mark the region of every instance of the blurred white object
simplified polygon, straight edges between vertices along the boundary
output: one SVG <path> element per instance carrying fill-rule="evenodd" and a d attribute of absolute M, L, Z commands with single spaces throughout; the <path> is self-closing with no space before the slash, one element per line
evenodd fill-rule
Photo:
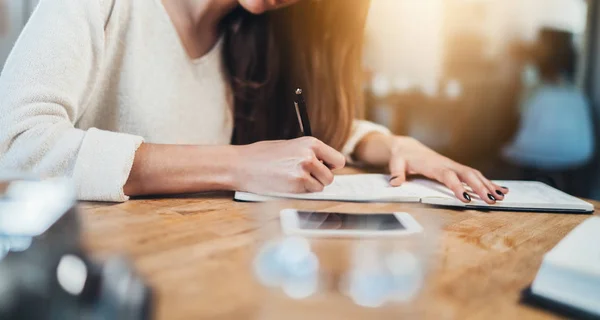
<path fill-rule="evenodd" d="M 392 275 L 393 281 L 392 291 L 390 294 L 390 298 L 395 301 L 408 302 L 412 300 L 419 292 L 422 288 L 424 280 L 424 268 L 415 255 L 407 251 L 404 250 L 400 251 L 394 252 L 387 256 L 385 262 Z"/>
<path fill-rule="evenodd" d="M 383 74 L 379 73 L 375 74 L 372 80 L 371 88 L 373 93 L 376 97 L 381 98 L 386 96 L 390 94 L 392 90 L 392 85 L 390 79 Z"/>
<path fill-rule="evenodd" d="M 317 292 L 319 283 L 319 261 L 317 257 L 311 250 L 309 242 L 305 239 L 300 237 L 288 237 L 279 242 L 270 242 L 264 245 L 257 256 L 254 262 L 254 271 L 259 281 L 264 285 L 268 287 L 281 287 L 284 292 L 290 297 L 294 299 L 302 299 L 310 296 Z"/>
<path fill-rule="evenodd" d="M 356 246 L 353 255 L 352 269 L 347 275 L 342 284 L 341 291 L 351 298 L 356 304 L 365 307 L 375 308 L 380 307 L 389 302 L 410 302 L 416 298 L 423 286 L 425 273 L 423 265 L 417 256 L 405 249 L 391 248 L 381 241 L 363 241 Z"/>
<path fill-rule="evenodd" d="M 439 90 L 439 85 L 437 81 L 429 81 L 427 82 L 422 84 L 421 87 L 421 92 L 427 96 L 430 97 L 434 97 L 438 94 Z"/>
<path fill-rule="evenodd" d="M 557 245 L 545 255 L 541 266 L 531 288 L 532 294 L 600 316 L 600 245 L 600 217 L 593 217 L 588 219 L 574 229 Z"/>
<path fill-rule="evenodd" d="M 258 254 L 254 261 L 254 272 L 260 283 L 265 286 L 270 287 L 277 287 L 281 285 L 283 276 L 282 268 L 278 260 L 279 248 L 278 243 L 274 242 L 267 243 L 260 249 Z"/>
<path fill-rule="evenodd" d="M 457 80 L 452 80 L 448 81 L 445 88 L 445 94 L 447 98 L 453 99 L 453 100 L 461 97 L 463 92 L 462 84 Z"/>
<path fill-rule="evenodd" d="M 311 296 L 317 292 L 318 288 L 318 281 L 319 261 L 315 254 L 309 251 L 307 255 L 301 260 L 296 261 L 293 265 L 288 265 L 287 275 L 284 279 L 282 286 L 283 291 L 290 297 L 296 299 L 303 299 Z"/>
<path fill-rule="evenodd" d="M 65 291 L 75 296 L 81 294 L 85 286 L 88 274 L 87 268 L 84 262 L 79 257 L 72 255 L 65 255 L 60 260 L 56 272 L 58 282 Z"/>
<path fill-rule="evenodd" d="M 394 79 L 393 83 L 393 87 L 394 91 L 402 93 L 407 92 L 414 88 L 414 83 L 407 77 L 401 76 L 399 76 Z"/>
<path fill-rule="evenodd" d="M 375 308 L 383 305 L 388 301 L 388 297 L 390 290 L 391 274 L 382 261 L 385 259 L 385 250 L 382 242 L 372 241 L 361 241 L 355 246 L 353 251 L 351 269 L 348 273 L 342 285 L 341 291 L 351 298 L 359 306 Z"/>
<path fill-rule="evenodd" d="M 56 178 L 42 181 L 27 181 L 21 180 L 10 182 L 4 194 L 5 201 L 0 201 L 0 235 L 32 237 L 42 234 L 51 226 L 70 208 L 76 203 L 74 184 L 69 179 L 63 178 Z"/>

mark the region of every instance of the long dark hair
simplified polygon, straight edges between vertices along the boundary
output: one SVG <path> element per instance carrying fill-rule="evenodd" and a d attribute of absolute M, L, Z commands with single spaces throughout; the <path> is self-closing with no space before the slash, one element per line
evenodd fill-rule
<path fill-rule="evenodd" d="M 231 13 L 224 21 L 225 32 L 224 63 L 232 87 L 235 111 L 235 132 L 232 143 L 245 144 L 263 140 L 288 139 L 298 137 L 299 129 L 293 105 L 293 91 L 299 87 L 304 89 L 314 136 L 340 150 L 350 134 L 353 118 L 361 115 L 362 105 L 361 83 L 362 75 L 361 61 L 364 30 L 370 0 L 328 0 L 324 1 L 304 0 L 289 7 L 260 15 L 254 15 L 240 8 Z"/>

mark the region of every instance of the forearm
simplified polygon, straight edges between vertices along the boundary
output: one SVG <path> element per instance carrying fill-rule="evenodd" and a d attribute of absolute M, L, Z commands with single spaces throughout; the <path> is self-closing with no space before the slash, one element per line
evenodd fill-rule
<path fill-rule="evenodd" d="M 160 194 L 173 194 L 235 189 L 233 168 L 235 168 L 234 162 L 237 158 L 237 146 L 202 146 L 142 144 L 136 153 L 129 177 L 124 187 L 125 194 L 129 196 Z"/>

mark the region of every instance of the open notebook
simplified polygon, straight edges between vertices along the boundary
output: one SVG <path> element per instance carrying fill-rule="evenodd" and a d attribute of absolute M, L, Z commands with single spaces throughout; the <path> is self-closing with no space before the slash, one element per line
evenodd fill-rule
<path fill-rule="evenodd" d="M 475 208 L 490 210 L 532 211 L 557 212 L 586 212 L 590 213 L 594 211 L 593 205 L 539 182 L 519 181 L 496 181 L 497 184 L 508 187 L 510 191 L 504 201 L 500 201 L 493 205 L 487 204 L 472 193 L 473 202 L 466 204 L 457 199 L 451 190 L 440 184 L 432 181 L 422 179 L 408 181 L 400 187 L 393 188 L 389 184 L 389 176 L 378 174 L 361 174 L 359 175 L 346 175 L 336 176 L 333 183 L 325 188 L 323 192 L 302 194 L 285 194 L 281 193 L 257 194 L 242 192 L 236 192 L 234 199 L 239 201 L 260 202 L 284 198 L 292 199 L 364 202 L 411 202 L 447 206 Z"/>

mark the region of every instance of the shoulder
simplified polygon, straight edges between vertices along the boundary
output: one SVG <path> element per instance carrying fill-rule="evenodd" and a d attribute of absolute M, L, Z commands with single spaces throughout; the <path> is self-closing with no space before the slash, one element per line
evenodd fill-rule
<path fill-rule="evenodd" d="M 114 10 L 118 2 L 126 2 L 128 1 L 112 0 L 40 0 L 32 17 L 41 16 L 52 16 L 58 14 L 65 18 L 85 20 L 94 24 L 102 24 L 106 23 Z"/>
<path fill-rule="evenodd" d="M 99 6 L 99 10 L 103 20 L 105 29 L 110 25 L 119 28 L 132 24 L 132 20 L 138 20 L 138 23 L 144 23 L 153 19 L 157 13 L 157 4 L 162 0 L 84 0 L 88 2 L 94 2 Z M 66 0 L 69 1 L 84 1 L 82 0 Z"/>

